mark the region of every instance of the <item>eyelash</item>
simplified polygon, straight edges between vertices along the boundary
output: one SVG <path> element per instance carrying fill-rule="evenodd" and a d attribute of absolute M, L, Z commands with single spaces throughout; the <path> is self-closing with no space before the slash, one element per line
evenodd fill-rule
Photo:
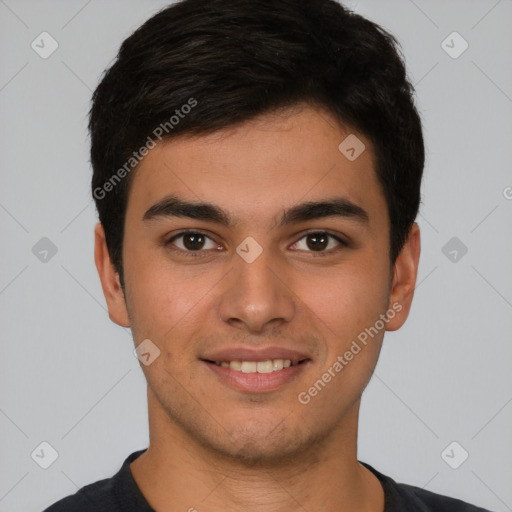
<path fill-rule="evenodd" d="M 184 250 L 179 248 L 171 247 L 175 240 L 189 234 L 198 234 L 203 236 L 214 242 L 214 240 L 205 233 L 201 231 L 187 230 L 174 235 L 163 244 L 167 247 L 170 247 L 173 252 L 178 252 L 187 257 L 203 257 L 203 253 L 208 252 L 208 250 L 201 249 L 196 251 Z M 301 236 L 293 245 L 294 245 L 309 235 L 320 235 L 318 234 L 326 235 L 332 239 L 336 240 L 342 248 L 350 246 L 349 244 L 337 236 L 327 231 L 310 231 Z M 331 249 L 327 251 L 304 251 L 312 253 L 316 257 L 322 257 L 327 256 L 333 252 L 337 252 L 340 248 L 335 249 Z"/>

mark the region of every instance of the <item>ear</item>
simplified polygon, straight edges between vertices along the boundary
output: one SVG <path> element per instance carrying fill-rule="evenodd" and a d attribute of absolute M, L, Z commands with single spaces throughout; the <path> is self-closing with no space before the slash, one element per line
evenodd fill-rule
<path fill-rule="evenodd" d="M 414 223 L 411 228 L 407 239 L 394 265 L 394 274 L 391 287 L 388 308 L 396 312 L 393 318 L 389 317 L 386 327 L 386 331 L 394 331 L 399 329 L 405 322 L 408 316 L 413 298 L 417 275 L 420 252 L 420 230 L 418 224 Z"/>
<path fill-rule="evenodd" d="M 95 228 L 95 262 L 100 279 L 104 295 L 106 300 L 110 319 L 117 324 L 124 327 L 129 327 L 130 323 L 123 290 L 120 284 L 119 275 L 116 271 L 110 257 L 106 242 L 104 230 L 102 224 L 98 223 Z"/>

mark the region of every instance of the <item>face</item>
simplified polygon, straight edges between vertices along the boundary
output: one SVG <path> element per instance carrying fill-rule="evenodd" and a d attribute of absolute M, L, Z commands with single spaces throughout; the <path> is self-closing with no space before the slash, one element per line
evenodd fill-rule
<path fill-rule="evenodd" d="M 397 329 L 405 321 L 412 296 L 420 243 L 408 241 L 394 269 L 389 262 L 389 222 L 386 203 L 375 173 L 375 158 L 371 142 L 362 135 L 337 124 L 328 112 L 306 106 L 261 118 L 205 136 L 176 138 L 153 148 L 138 166 L 131 185 L 126 214 L 123 254 L 126 301 L 113 275 L 99 225 L 97 232 L 96 258 L 112 321 L 131 327 L 136 345 L 149 339 L 151 365 L 141 365 L 149 386 L 151 416 L 160 418 L 160 431 L 177 432 L 189 440 L 222 455 L 252 462 L 285 460 L 330 437 L 346 435 L 348 423 L 356 417 L 360 397 L 376 365 L 384 331 Z M 356 159 L 337 148 L 349 134 L 355 134 L 366 148 Z"/>

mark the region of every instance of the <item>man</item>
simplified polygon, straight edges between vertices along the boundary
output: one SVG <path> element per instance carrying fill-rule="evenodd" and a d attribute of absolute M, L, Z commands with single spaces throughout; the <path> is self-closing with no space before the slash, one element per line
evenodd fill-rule
<path fill-rule="evenodd" d="M 46 512 L 83 511 L 351 511 L 479 511 L 476 506 L 396 482 L 357 459 L 357 428 L 361 396 L 377 363 L 385 331 L 398 330 L 405 322 L 412 303 L 420 251 L 419 227 L 414 221 L 418 211 L 424 152 L 421 124 L 395 39 L 380 27 L 330 0 L 184 0 L 156 14 L 124 42 L 117 58 L 95 91 L 90 115 L 92 188 L 100 219 L 95 231 L 95 259 L 112 322 L 131 329 L 148 386 L 150 446 L 129 456 L 116 476 L 90 485 L 48 508 Z"/>

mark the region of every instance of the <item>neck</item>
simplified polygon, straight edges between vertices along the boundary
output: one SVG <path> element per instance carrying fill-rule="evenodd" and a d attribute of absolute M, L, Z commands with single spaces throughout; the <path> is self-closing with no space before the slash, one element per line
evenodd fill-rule
<path fill-rule="evenodd" d="M 346 415 L 342 423 L 327 436 L 306 447 L 285 460 L 272 460 L 246 464 L 235 458 L 225 456 L 191 438 L 189 434 L 170 420 L 156 403 L 148 403 L 150 412 L 150 444 L 147 451 L 136 459 L 131 465 L 131 472 L 138 486 L 153 509 L 159 512 L 195 511 L 222 512 L 257 510 L 263 512 L 294 512 L 298 509 L 352 512 L 384 512 L 384 495 L 382 487 L 376 477 L 357 461 L 357 430 L 359 407 L 359 400 Z M 155 401 L 154 397 L 148 391 L 148 401 Z"/>

